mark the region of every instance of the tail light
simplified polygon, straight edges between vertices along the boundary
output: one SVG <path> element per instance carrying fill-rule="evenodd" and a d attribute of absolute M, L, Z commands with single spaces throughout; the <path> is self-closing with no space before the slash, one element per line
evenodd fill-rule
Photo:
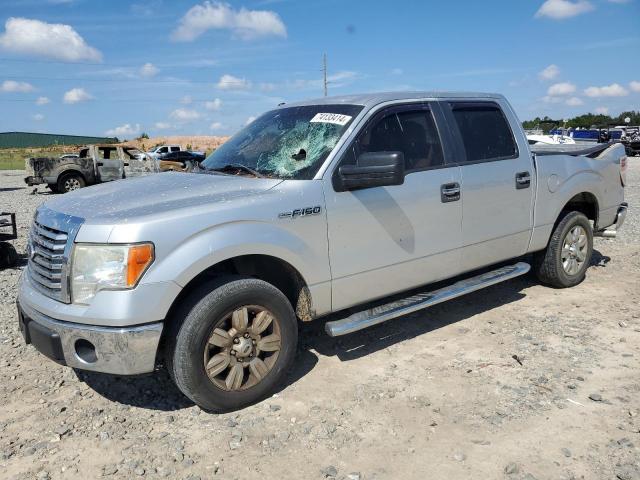
<path fill-rule="evenodd" d="M 626 186 L 626 179 L 627 165 L 628 159 L 626 155 L 620 157 L 620 173 L 621 183 L 623 187 Z"/>

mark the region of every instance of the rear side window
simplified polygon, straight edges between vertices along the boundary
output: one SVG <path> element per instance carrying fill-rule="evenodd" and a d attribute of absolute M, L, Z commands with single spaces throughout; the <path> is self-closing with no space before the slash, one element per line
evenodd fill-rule
<path fill-rule="evenodd" d="M 172 152 L 176 152 L 180 151 L 180 148 L 176 146 L 174 147 L 170 147 L 170 151 Z"/>
<path fill-rule="evenodd" d="M 503 113 L 498 106 L 493 104 L 481 105 L 455 104 L 451 105 L 454 117 L 461 135 L 466 152 L 466 161 L 470 162 L 505 159 L 518 157 L 516 143 L 508 123 Z"/>

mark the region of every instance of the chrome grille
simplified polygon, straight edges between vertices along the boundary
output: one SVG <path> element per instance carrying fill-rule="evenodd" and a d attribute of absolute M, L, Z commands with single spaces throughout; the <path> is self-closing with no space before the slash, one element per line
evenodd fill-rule
<path fill-rule="evenodd" d="M 34 284 L 41 292 L 50 297 L 67 303 L 66 272 L 66 259 L 65 254 L 67 247 L 68 233 L 34 221 L 30 232 L 28 269 L 30 278 Z"/>

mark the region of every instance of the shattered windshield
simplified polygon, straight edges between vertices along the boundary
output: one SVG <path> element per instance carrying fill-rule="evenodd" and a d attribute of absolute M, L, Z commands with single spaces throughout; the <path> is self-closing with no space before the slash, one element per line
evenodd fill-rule
<path fill-rule="evenodd" d="M 309 105 L 297 107 L 287 107 L 268 112 L 255 120 L 231 138 L 209 156 L 201 165 L 205 170 L 247 175 L 262 176 L 286 179 L 311 179 L 315 174 L 357 114 L 362 110 L 362 106 L 352 105 Z"/>

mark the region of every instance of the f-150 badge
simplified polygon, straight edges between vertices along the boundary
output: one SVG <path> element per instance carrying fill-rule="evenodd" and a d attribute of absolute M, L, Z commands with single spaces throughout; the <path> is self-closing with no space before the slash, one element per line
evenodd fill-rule
<path fill-rule="evenodd" d="M 278 215 L 278 218 L 294 218 L 312 215 L 318 215 L 321 211 L 321 206 L 317 206 L 313 207 L 309 207 L 291 210 L 293 211 L 283 212 Z"/>

